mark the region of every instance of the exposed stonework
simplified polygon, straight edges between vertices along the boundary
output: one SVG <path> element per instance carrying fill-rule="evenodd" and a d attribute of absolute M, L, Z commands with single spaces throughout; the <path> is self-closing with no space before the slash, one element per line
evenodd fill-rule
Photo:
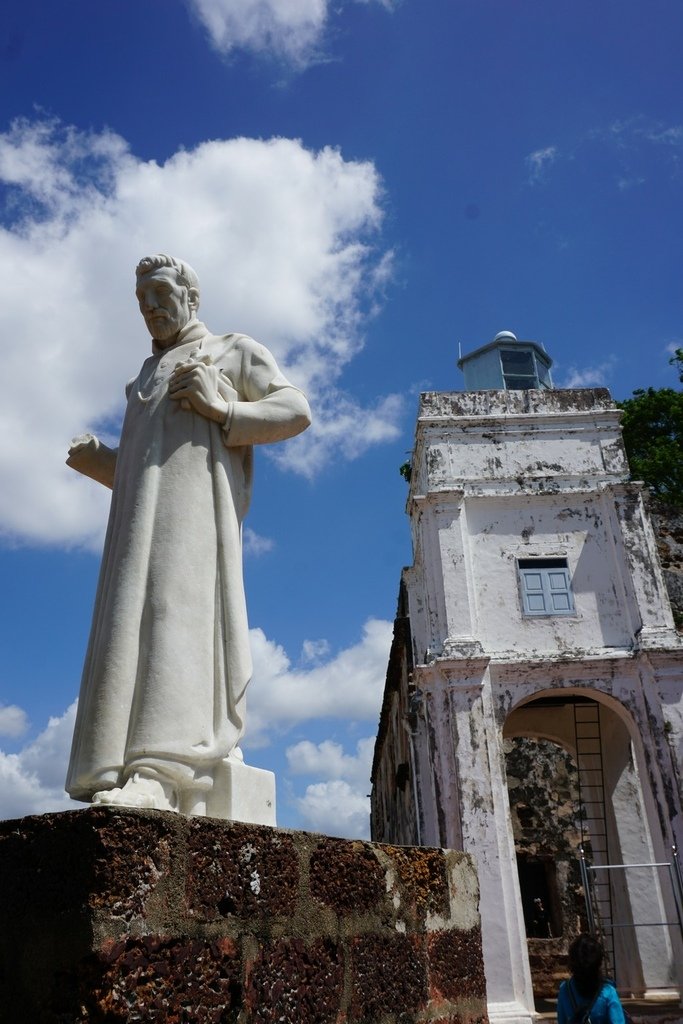
<path fill-rule="evenodd" d="M 654 499 L 648 501 L 648 509 L 653 525 L 659 557 L 677 628 L 683 632 L 683 508 L 664 504 Z"/>
<path fill-rule="evenodd" d="M 584 896 L 581 882 L 577 851 L 581 841 L 578 775 L 576 765 L 570 755 L 555 743 L 518 737 L 504 741 L 507 780 L 515 848 L 519 862 L 531 864 L 544 874 L 548 895 L 543 894 L 544 913 L 534 916 L 533 897 L 539 894 L 520 872 L 520 885 L 529 949 L 529 958 L 534 991 L 537 998 L 554 998 L 560 981 L 567 975 L 567 951 L 570 943 L 586 925 Z"/>
<path fill-rule="evenodd" d="M 388 847 L 208 819 L 188 819 L 171 813 L 96 808 L 0 823 L 0 1021 L 15 1024 L 111 1024 L 129 1022 L 168 1024 L 394 1024 L 476 1024 L 487 1021 L 476 878 L 470 857 L 450 851 Z"/>

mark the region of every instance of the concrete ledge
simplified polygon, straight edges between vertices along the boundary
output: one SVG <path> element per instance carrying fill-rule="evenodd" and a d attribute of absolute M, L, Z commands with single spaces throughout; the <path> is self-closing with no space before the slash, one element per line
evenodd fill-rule
<path fill-rule="evenodd" d="M 487 1020 L 475 870 L 468 856 L 450 851 L 386 846 L 169 813 L 102 807 L 0 823 L 0 1021 L 63 1024 L 118 1022 L 185 1022 L 189 1024 L 290 1024 L 419 1024 L 478 1024 Z"/>

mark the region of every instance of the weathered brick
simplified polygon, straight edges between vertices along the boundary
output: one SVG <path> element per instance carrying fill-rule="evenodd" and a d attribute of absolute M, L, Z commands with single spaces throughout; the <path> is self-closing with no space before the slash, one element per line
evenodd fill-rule
<path fill-rule="evenodd" d="M 404 902 L 409 902 L 414 912 L 421 916 L 430 913 L 448 916 L 450 897 L 444 857 L 442 850 L 427 848 L 409 848 L 384 845 L 383 850 L 390 858 L 394 865 L 397 877 L 401 885 L 401 894 Z"/>
<path fill-rule="evenodd" d="M 157 936 L 146 936 L 121 942 L 84 962 L 79 972 L 62 978 L 57 1014 L 79 1013 L 67 1019 L 99 1024 L 136 1021 L 145 1024 L 177 1024 L 234 1024 L 242 1002 L 239 950 L 234 943 L 183 938 L 164 939 Z"/>
<path fill-rule="evenodd" d="M 328 838 L 320 840 L 310 859 L 310 891 L 313 898 L 340 914 L 357 913 L 374 909 L 386 897 L 385 873 L 368 844 Z"/>
<path fill-rule="evenodd" d="M 93 808 L 0 824 L 0 1022 L 42 1024 L 250 1024 L 424 1024 L 440 1016 L 443 1024 L 475 1024 L 485 1013 L 485 998 L 472 996 L 479 933 L 462 931 L 462 962 L 469 964 L 462 985 L 448 988 L 445 980 L 458 951 L 430 932 L 424 917 L 431 904 L 425 887 L 444 885 L 437 861 L 452 875 L 458 863 L 471 872 L 471 861 L 460 853 L 403 849 L 392 863 L 386 848 L 239 823 L 187 818 L 173 813 L 132 809 Z M 464 890 L 462 913 L 476 920 L 476 891 Z M 432 947 L 437 960 L 431 974 L 428 962 Z M 423 898 L 419 914 L 410 909 Z M 450 1000 L 442 990 L 458 991 Z"/>
<path fill-rule="evenodd" d="M 476 999 L 486 999 L 486 986 L 483 965 L 480 930 L 478 928 L 466 931 L 455 930 L 435 932 L 428 936 L 428 947 L 430 970 L 430 983 L 444 998 L 452 1000 Z"/>
<path fill-rule="evenodd" d="M 336 944 L 327 938 L 308 944 L 298 938 L 271 943 L 265 947 L 251 966 L 245 1000 L 251 1012 L 250 1020 L 264 1024 L 286 1021 L 298 1024 L 324 1024 L 336 1021 L 341 1008 L 343 975 L 342 956 Z"/>
<path fill-rule="evenodd" d="M 145 916 L 146 906 L 159 880 L 168 870 L 174 830 L 167 819 L 155 816 L 133 818 L 126 814 L 118 814 L 104 808 L 93 813 L 99 815 L 102 826 L 97 830 L 96 867 L 90 901 L 93 907 L 105 909 L 114 916 L 127 920 L 139 915 Z M 131 860 L 130 849 L 135 848 L 135 858 Z"/>
<path fill-rule="evenodd" d="M 423 946 L 419 939 L 401 935 L 390 936 L 378 934 L 358 936 L 352 942 L 352 1020 L 371 1021 L 384 1019 L 385 1015 L 394 1015 L 397 1020 L 413 1021 L 412 1014 L 426 1005 L 428 998 L 427 971 Z"/>
<path fill-rule="evenodd" d="M 209 920 L 234 916 L 285 915 L 293 913 L 297 900 L 299 876 L 299 860 L 291 837 L 269 828 L 256 826 L 241 826 L 237 829 L 223 828 L 218 839 L 215 823 L 196 819 L 191 822 L 188 844 L 190 858 L 187 891 L 189 911 L 199 919 Z"/>

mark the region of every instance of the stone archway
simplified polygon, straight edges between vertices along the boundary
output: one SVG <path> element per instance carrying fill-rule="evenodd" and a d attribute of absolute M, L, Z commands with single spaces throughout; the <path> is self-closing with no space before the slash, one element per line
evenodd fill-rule
<path fill-rule="evenodd" d="M 529 695 L 507 714 L 503 729 L 503 739 L 522 738 L 529 742 L 550 742 L 559 750 L 573 758 L 577 774 L 580 843 L 586 844 L 590 860 L 602 870 L 594 875 L 599 881 L 594 894 L 600 907 L 599 920 L 619 989 L 637 995 L 670 991 L 675 984 L 674 954 L 669 930 L 661 926 L 633 927 L 644 922 L 664 922 L 673 914 L 656 869 L 608 870 L 605 865 L 650 864 L 659 860 L 654 800 L 641 779 L 648 779 L 644 769 L 642 745 L 629 712 L 612 697 L 589 687 L 568 687 L 558 693 L 557 688 Z M 561 968 L 561 960 L 574 929 L 564 927 L 555 962 L 534 969 L 535 937 L 529 937 L 530 963 L 535 982 L 543 986 L 550 970 Z M 548 806 L 555 806 L 556 824 L 560 824 L 559 806 L 549 787 Z M 595 724 L 587 731 L 583 724 L 587 719 Z M 546 849 L 546 856 L 553 857 L 553 849 Z"/>
<path fill-rule="evenodd" d="M 511 818 L 534 995 L 536 999 L 554 999 L 560 982 L 566 975 L 566 954 L 569 943 L 586 925 L 585 906 L 577 850 L 581 839 L 578 770 L 572 755 L 561 745 L 549 739 L 517 736 L 505 739 L 503 744 Z"/>

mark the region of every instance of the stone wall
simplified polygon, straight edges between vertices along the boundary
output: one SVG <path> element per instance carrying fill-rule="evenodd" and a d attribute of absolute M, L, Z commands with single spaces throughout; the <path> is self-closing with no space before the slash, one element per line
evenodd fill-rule
<path fill-rule="evenodd" d="M 659 557 L 676 624 L 679 631 L 683 630 L 683 508 L 664 504 L 654 499 L 649 499 L 648 509 L 654 529 Z"/>
<path fill-rule="evenodd" d="M 420 809 L 415 800 L 413 756 L 411 740 L 415 726 L 419 697 L 412 683 L 413 659 L 405 587 L 401 584 L 382 706 L 372 765 L 371 834 L 375 841 L 421 845 Z"/>
<path fill-rule="evenodd" d="M 581 842 L 578 776 L 576 766 L 571 756 L 558 745 L 548 741 L 518 737 L 504 741 L 507 781 L 515 846 L 518 859 L 544 870 L 548 896 L 545 914 L 535 920 L 531 905 L 536 892 L 531 881 L 525 886 L 522 871 L 520 881 L 528 939 L 529 958 L 535 996 L 539 998 L 555 997 L 560 981 L 567 976 L 567 952 L 570 942 L 586 927 L 585 904 L 578 860 L 578 848 Z"/>
<path fill-rule="evenodd" d="M 94 808 L 0 823 L 0 1020 L 13 1024 L 99 1024 L 130 1021 L 166 1024 L 291 1024 L 419 1024 L 476 1024 L 487 1021 L 475 870 L 468 856 L 450 851 L 393 847 L 159 812 Z"/>

